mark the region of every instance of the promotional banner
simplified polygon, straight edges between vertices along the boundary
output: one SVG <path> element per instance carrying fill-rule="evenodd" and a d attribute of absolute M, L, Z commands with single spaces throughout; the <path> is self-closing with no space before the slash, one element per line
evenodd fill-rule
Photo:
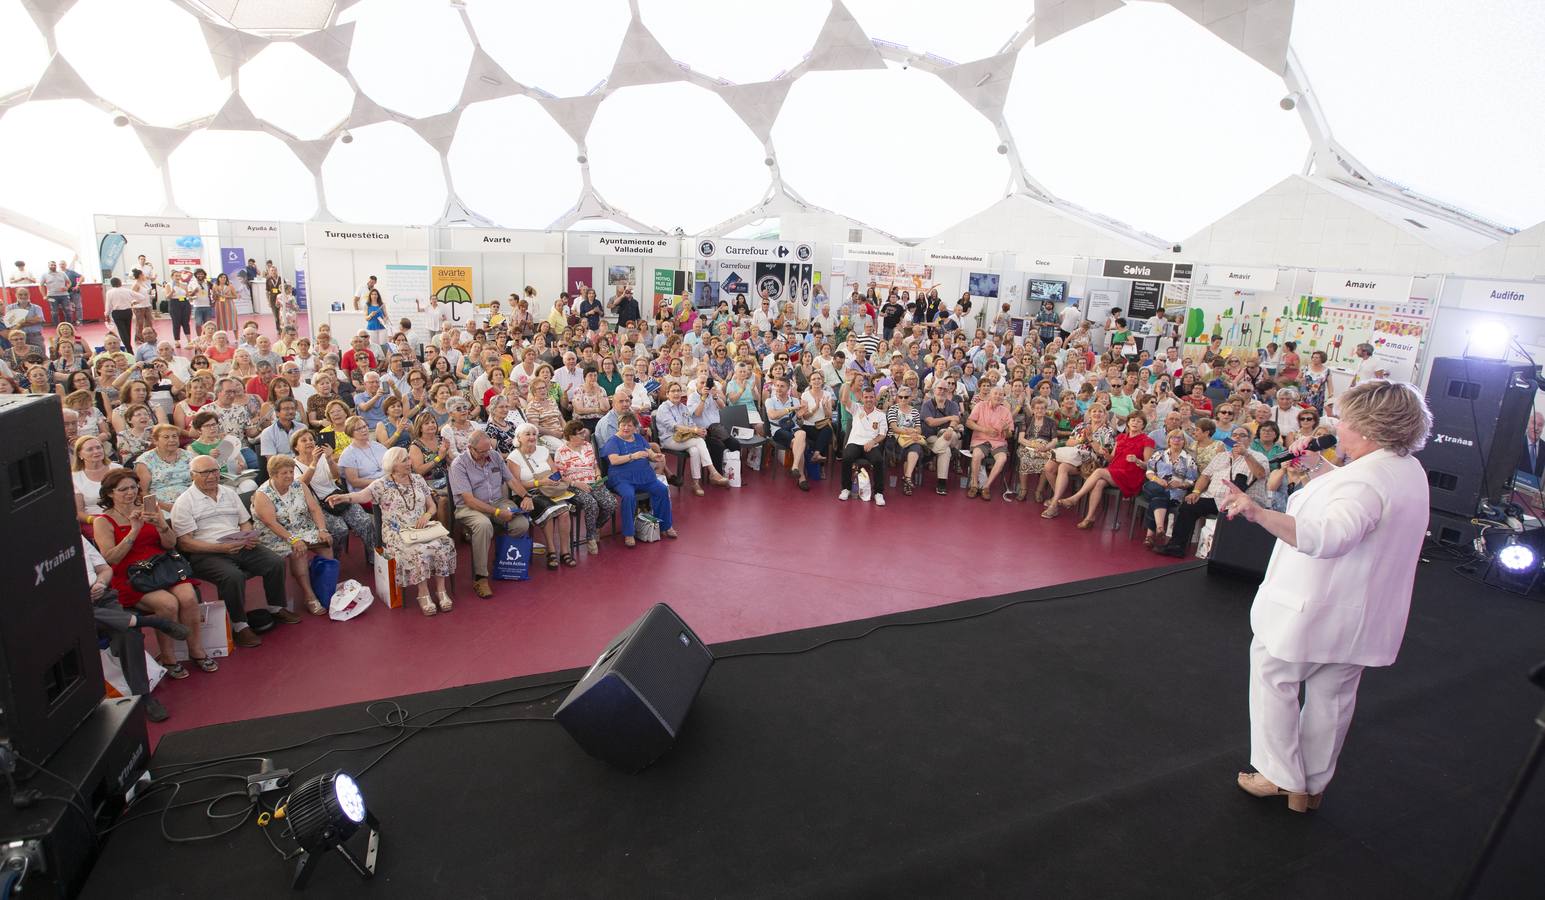
<path fill-rule="evenodd" d="M 1117 291 L 1109 290 L 1089 290 L 1088 295 L 1088 305 L 1085 311 L 1085 318 L 1095 326 L 1102 324 L 1110 310 L 1119 304 L 1120 295 Z"/>
<path fill-rule="evenodd" d="M 1390 372 L 1390 380 L 1412 382 L 1416 375 L 1419 352 L 1424 337 L 1431 323 L 1428 319 L 1389 313 L 1382 313 L 1374 317 L 1370 340 L 1374 347 L 1374 359 Z"/>
<path fill-rule="evenodd" d="M 1191 282 L 1170 282 L 1164 284 L 1163 297 L 1163 308 L 1166 315 L 1172 315 L 1184 312 L 1190 301 Z"/>
<path fill-rule="evenodd" d="M 169 267 L 181 267 L 186 266 L 195 268 L 203 265 L 203 239 L 197 235 L 185 235 L 176 238 L 166 261 Z"/>
<path fill-rule="evenodd" d="M 1463 308 L 1480 311 L 1507 314 L 1533 316 L 1545 316 L 1545 283 L 1464 279 L 1460 283 L 1460 296 L 1459 305 Z"/>
<path fill-rule="evenodd" d="M 765 288 L 769 297 L 774 304 L 782 302 L 786 297 L 787 275 L 788 266 L 781 263 L 756 262 L 755 267 L 755 286 L 758 293 Z"/>
<path fill-rule="evenodd" d="M 1400 303 L 1409 298 L 1413 281 L 1412 276 L 1387 275 L 1351 272 L 1314 272 L 1312 292 L 1315 296 L 1347 300 L 1358 300 L 1391 303 Z"/>
<path fill-rule="evenodd" d="M 472 268 L 467 266 L 437 266 L 429 267 L 429 293 L 442 303 L 476 302 L 473 292 L 473 275 Z M 406 267 L 388 265 L 386 269 L 421 269 L 425 267 L 413 266 Z"/>
<path fill-rule="evenodd" d="M 221 249 L 221 272 L 234 279 L 234 274 L 245 267 L 246 251 L 240 247 L 226 247 Z"/>
<path fill-rule="evenodd" d="M 1222 338 L 1225 352 L 1253 352 L 1271 338 L 1269 334 L 1263 335 L 1259 312 L 1265 309 L 1265 303 L 1254 302 L 1254 295 L 1248 292 L 1215 285 L 1191 285 L 1189 292 L 1189 303 L 1182 331 L 1183 343 L 1189 348 L 1188 359 L 1198 356 L 1214 337 Z"/>
<path fill-rule="evenodd" d="M 788 287 L 789 299 L 795 303 L 796 318 L 804 320 L 810 317 L 810 301 L 813 289 L 813 264 L 795 264 L 788 267 L 789 281 Z"/>
<path fill-rule="evenodd" d="M 566 282 L 568 291 L 572 297 L 579 299 L 586 288 L 594 287 L 595 281 L 592 267 L 586 266 L 570 266 L 567 270 Z"/>
<path fill-rule="evenodd" d="M 1159 312 L 1163 285 L 1159 282 L 1133 281 L 1126 317 L 1142 319 L 1150 318 Z"/>
<path fill-rule="evenodd" d="M 871 262 L 867 264 L 868 281 L 875 285 L 882 299 L 890 287 L 908 291 L 915 295 L 931 286 L 935 279 L 934 267 L 928 264 L 904 263 Z M 867 284 L 854 284 L 862 293 L 867 289 Z"/>
<path fill-rule="evenodd" d="M 294 247 L 295 275 L 294 291 L 298 308 L 302 311 L 308 310 L 307 280 L 306 276 L 307 260 L 305 246 Z"/>
<path fill-rule="evenodd" d="M 653 256 L 678 258 L 680 256 L 678 239 L 663 236 L 606 234 L 590 236 L 587 243 L 590 253 L 597 256 L 620 255 Z"/>
<path fill-rule="evenodd" d="M 716 305 L 719 300 L 723 300 L 733 305 L 737 296 L 745 296 L 748 301 L 757 295 L 752 286 L 754 264 L 747 262 L 721 259 L 715 262 L 714 276 L 709 280 L 713 287 L 713 302 L 708 305 Z"/>

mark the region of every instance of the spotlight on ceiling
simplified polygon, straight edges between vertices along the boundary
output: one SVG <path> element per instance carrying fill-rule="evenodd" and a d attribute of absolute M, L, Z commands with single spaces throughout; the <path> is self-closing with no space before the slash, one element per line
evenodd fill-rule
<path fill-rule="evenodd" d="M 340 139 L 343 144 L 349 144 L 354 141 L 354 137 L 351 132 L 345 129 Z"/>
<path fill-rule="evenodd" d="M 126 127 L 130 122 L 130 118 L 124 113 L 120 111 L 115 111 L 111 121 L 115 127 Z"/>
<path fill-rule="evenodd" d="M 764 157 L 764 165 L 768 167 L 772 167 L 776 161 L 771 157 Z"/>
<path fill-rule="evenodd" d="M 366 807 L 362 794 L 353 778 L 342 771 L 334 771 L 310 778 L 293 791 L 274 817 L 288 822 L 290 833 L 302 850 L 293 877 L 292 888 L 304 888 L 322 854 L 333 849 L 363 878 L 373 877 L 379 845 L 379 824 Z M 369 826 L 369 841 L 364 860 L 357 859 L 345 844 L 363 824 Z"/>
<path fill-rule="evenodd" d="M 1296 92 L 1290 93 L 1283 97 L 1279 102 L 1280 108 L 1285 111 L 1290 111 L 1296 108 L 1298 96 Z"/>
<path fill-rule="evenodd" d="M 588 159 L 587 155 L 583 154 L 579 154 L 576 159 L 579 164 L 584 165 L 588 163 Z"/>
<path fill-rule="evenodd" d="M 1006 155 L 1008 152 L 1008 146 L 1004 143 L 1000 143 L 996 148 L 996 152 L 1000 155 Z"/>

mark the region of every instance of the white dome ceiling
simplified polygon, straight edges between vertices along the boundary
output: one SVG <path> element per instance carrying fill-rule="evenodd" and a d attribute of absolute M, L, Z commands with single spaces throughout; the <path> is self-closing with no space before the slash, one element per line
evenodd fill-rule
<path fill-rule="evenodd" d="M 770 22 L 764 8 L 706 0 L 608 0 L 562 5 L 458 0 L 0 0 L 9 53 L 0 62 L 0 136 L 82 130 L 99 136 L 88 158 L 35 139 L 12 143 L 10 179 L 51 186 L 11 190 L 2 204 L 22 217 L 69 227 L 93 212 L 181 212 L 209 217 L 332 218 L 428 224 L 464 215 L 493 226 L 565 228 L 596 212 L 633 227 L 732 230 L 768 213 L 766 201 L 841 214 L 907 240 L 928 237 L 1016 192 L 1082 208 L 1155 243 L 1187 236 L 1306 166 L 1437 208 L 1520 227 L 1545 219 L 1545 183 L 1536 160 L 1545 129 L 1545 8 L 1531 0 L 1486 0 L 1419 10 L 1400 0 L 1170 0 L 790 0 Z M 141 64 L 165 49 L 175 48 L 177 65 Z M 1388 39 L 1349 43 L 1374 30 Z"/>

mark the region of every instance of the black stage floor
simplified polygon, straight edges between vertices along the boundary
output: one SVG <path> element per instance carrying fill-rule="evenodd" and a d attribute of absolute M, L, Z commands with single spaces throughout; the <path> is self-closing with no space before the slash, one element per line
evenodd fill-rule
<path fill-rule="evenodd" d="M 588 757 L 551 721 L 484 724 L 421 731 L 361 778 L 367 801 L 383 822 L 382 857 L 375 882 L 364 884 L 337 858 L 324 859 L 308 892 L 325 897 L 594 897 L 927 896 L 1405 898 L 1445 896 L 1462 872 L 1536 731 L 1533 719 L 1545 697 L 1525 680 L 1527 668 L 1545 657 L 1545 605 L 1484 588 L 1435 563 L 1423 567 L 1404 650 L 1396 667 L 1367 672 L 1339 774 L 1317 814 L 1294 815 L 1281 803 L 1249 799 L 1232 782 L 1247 760 L 1246 688 L 1249 587 L 1183 566 L 722 645 L 720 653 L 800 647 L 888 622 L 920 622 L 979 612 L 1019 599 L 1041 600 L 965 621 L 885 630 L 803 654 L 721 660 L 712 671 L 677 748 L 640 776 L 620 775 Z M 169 844 L 152 815 L 115 831 L 84 894 L 88 897 L 277 897 L 286 893 L 288 870 L 251 819 L 231 836 L 200 844 Z M 155 756 L 158 767 L 249 753 L 369 724 L 366 708 L 354 705 L 168 735 Z M 1545 893 L 1545 783 L 1537 783 L 1484 884 L 1483 897 L 1538 897 Z M 402 698 L 409 713 L 467 704 L 502 688 L 558 680 L 540 676 Z M 177 837 L 212 829 L 200 805 L 172 812 L 165 825 Z M 345 741 L 333 740 L 271 754 L 280 765 L 298 765 Z M 501 707 L 448 720 L 547 713 L 557 698 L 535 706 Z M 333 754 L 321 764 L 361 770 L 382 750 Z M 190 784 L 177 803 L 229 789 L 235 781 Z M 381 730 L 348 739 L 356 744 L 396 733 Z"/>

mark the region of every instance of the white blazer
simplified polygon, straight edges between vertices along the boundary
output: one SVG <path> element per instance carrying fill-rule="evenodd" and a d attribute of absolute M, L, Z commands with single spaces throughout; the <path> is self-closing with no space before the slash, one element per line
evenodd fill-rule
<path fill-rule="evenodd" d="M 1382 448 L 1314 480 L 1290 498 L 1286 512 L 1296 519 L 1297 548 L 1277 540 L 1265 577 L 1252 605 L 1251 626 L 1272 656 L 1285 661 L 1387 666 L 1396 659 L 1407 623 L 1416 566 L 1429 519 L 1428 483 L 1422 466 L 1413 456 L 1400 456 Z"/>

